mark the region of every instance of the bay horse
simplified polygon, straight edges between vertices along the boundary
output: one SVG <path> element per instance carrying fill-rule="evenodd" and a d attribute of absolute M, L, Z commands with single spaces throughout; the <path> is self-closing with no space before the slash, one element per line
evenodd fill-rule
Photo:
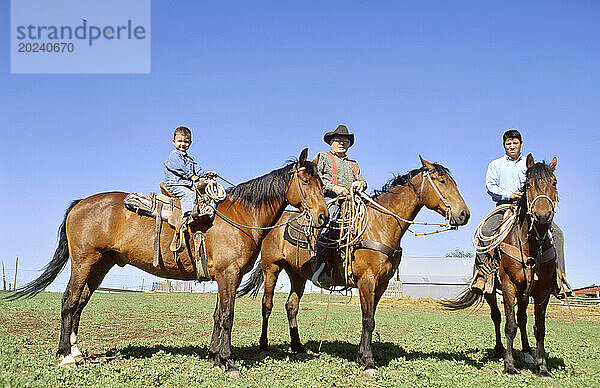
<path fill-rule="evenodd" d="M 353 288 L 358 288 L 362 312 L 362 332 L 357 361 L 367 375 L 372 375 L 376 369 L 371 348 L 373 331 L 375 326 L 374 316 L 377 305 L 389 282 L 399 265 L 401 258 L 400 240 L 410 225 L 369 203 L 367 207 L 368 222 L 363 237 L 363 243 L 354 249 L 351 279 Z M 284 240 L 284 229 L 270 231 L 262 245 L 260 264 L 256 266 L 249 280 L 238 292 L 243 295 L 252 292 L 255 296 L 264 282 L 264 293 L 262 303 L 262 332 L 260 340 L 260 351 L 268 351 L 267 326 L 273 306 L 273 295 L 278 276 L 281 270 L 285 270 L 291 280 L 291 288 L 286 305 L 291 341 L 291 350 L 298 353 L 306 352 L 300 341 L 296 318 L 299 308 L 299 302 L 304 292 L 306 280 L 313 275 L 310 262 L 311 254 L 308 248 L 303 249 Z M 446 168 L 438 164 L 433 164 L 421 158 L 422 166 L 402 176 L 398 176 L 389 181 L 374 197 L 374 201 L 405 220 L 414 220 L 420 210 L 424 206 L 444 216 L 448 216 L 451 225 L 465 225 L 470 217 L 469 211 L 458 190 L 456 183 Z M 336 272 L 335 279 L 337 285 L 345 285 L 344 276 Z M 278 222 L 285 222 L 292 217 L 292 213 L 285 213 Z"/>
<path fill-rule="evenodd" d="M 190 250 L 190 240 L 186 241 L 187 248 L 175 260 L 172 255 L 165 255 L 157 268 L 153 264 L 153 246 L 155 219 L 127 210 L 122 203 L 127 194 L 121 192 L 108 192 L 73 201 L 67 210 L 59 232 L 59 242 L 53 258 L 39 277 L 23 287 L 8 298 L 32 297 L 46 288 L 62 270 L 71 257 L 71 277 L 62 299 L 60 337 L 57 354 L 62 359 L 61 366 L 83 361 L 82 355 L 77 346 L 78 327 L 82 310 L 109 270 L 116 264 L 120 266 L 130 264 L 159 277 L 184 280 L 196 280 L 196 266 Z M 260 250 L 261 244 L 269 229 L 279 219 L 288 203 L 310 214 L 313 226 L 322 227 L 329 217 L 320 179 L 313 163 L 307 160 L 308 149 L 303 149 L 298 160 L 272 172 L 229 189 L 225 200 L 217 205 L 217 215 L 205 234 L 207 255 L 213 259 L 214 279 L 219 284 L 209 356 L 216 366 L 223 368 L 235 377 L 240 375 L 231 358 L 231 332 L 233 323 L 235 294 L 243 275 L 252 269 Z M 163 225 L 160 239 L 163 252 L 169 252 L 169 244 L 173 237 L 174 230 Z"/>
<path fill-rule="evenodd" d="M 452 310 L 464 309 L 483 302 L 483 297 L 491 308 L 491 317 L 495 327 L 495 355 L 499 357 L 504 356 L 504 373 L 511 374 L 517 373 L 514 365 L 513 344 L 518 326 L 520 330 L 524 360 L 535 363 L 535 373 L 542 377 L 551 377 L 547 367 L 544 345 L 545 329 L 545 315 L 547 306 L 556 281 L 556 254 L 548 234 L 548 230 L 552 222 L 557 200 L 557 180 L 554 173 L 557 163 L 555 156 L 549 164 L 542 162 L 535 163 L 533 156 L 529 154 L 526 159 L 527 170 L 525 183 L 522 190 L 525 194 L 516 204 L 516 219 L 512 228 L 500 246 L 498 275 L 494 282 L 494 291 L 490 294 L 478 295 L 467 289 L 457 299 L 441 302 L 445 307 Z M 530 296 L 533 297 L 535 321 L 534 326 L 534 335 L 536 339 L 535 360 L 528 342 L 526 327 L 527 321 L 527 310 Z M 506 350 L 502 344 L 500 332 L 501 317 L 496 298 L 496 289 L 501 289 L 504 301 Z M 517 309 L 515 322 L 515 300 Z"/>

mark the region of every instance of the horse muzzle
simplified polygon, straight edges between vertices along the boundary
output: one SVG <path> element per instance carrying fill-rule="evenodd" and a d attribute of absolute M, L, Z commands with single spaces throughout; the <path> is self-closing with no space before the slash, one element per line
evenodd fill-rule
<path fill-rule="evenodd" d="M 470 217 L 470 213 L 467 209 L 463 209 L 459 211 L 454 211 L 450 213 L 450 217 L 449 222 L 451 226 L 461 226 L 467 224 L 468 221 Z"/>

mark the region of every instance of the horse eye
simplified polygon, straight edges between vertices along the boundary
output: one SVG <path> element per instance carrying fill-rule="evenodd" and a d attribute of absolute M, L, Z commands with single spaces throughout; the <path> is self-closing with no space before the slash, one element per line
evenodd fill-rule
<path fill-rule="evenodd" d="M 446 183 L 445 179 L 441 178 L 440 177 L 439 181 L 441 184 L 445 184 Z"/>
<path fill-rule="evenodd" d="M 301 179 L 304 184 L 308 184 L 311 182 L 307 179 L 301 178 Z"/>

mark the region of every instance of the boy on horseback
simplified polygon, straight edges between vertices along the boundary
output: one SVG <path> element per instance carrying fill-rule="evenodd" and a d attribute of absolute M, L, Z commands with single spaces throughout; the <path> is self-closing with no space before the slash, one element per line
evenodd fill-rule
<path fill-rule="evenodd" d="M 348 158 L 347 153 L 348 149 L 354 144 L 354 134 L 350 133 L 345 125 L 338 125 L 334 131 L 327 132 L 324 136 L 324 141 L 331 146 L 330 152 L 320 152 L 317 156 L 317 171 L 323 183 L 323 191 L 326 197 L 334 198 L 347 196 L 353 191 L 363 191 L 367 188 L 367 184 L 361 174 L 360 170 L 356 161 Z M 323 255 L 317 255 L 315 266 L 316 270 L 312 280 L 317 286 L 327 286 L 333 284 L 331 264 Z"/>
<path fill-rule="evenodd" d="M 525 159 L 520 152 L 523 142 L 520 132 L 516 129 L 509 129 L 503 135 L 503 146 L 506 154 L 494 160 L 489 164 L 486 175 L 486 189 L 493 201 L 498 205 L 516 203 L 523 195 L 522 188 L 525 181 L 527 168 Z M 487 283 L 491 285 L 489 277 L 494 275 L 492 262 L 491 253 L 477 253 L 475 261 L 476 276 L 470 287 L 472 292 L 478 294 L 493 290 L 493 288 L 485 287 Z M 551 232 L 556 250 L 559 267 L 564 275 L 564 243 L 562 230 L 553 222 L 551 228 Z M 487 219 L 481 227 L 481 233 L 488 238 L 498 233 L 504 217 L 504 213 L 496 213 Z M 482 241 L 481 245 L 488 246 L 490 242 Z"/>
<path fill-rule="evenodd" d="M 181 207 L 183 223 L 191 223 L 199 214 L 194 209 L 196 198 L 196 194 L 193 187 L 202 177 L 213 178 L 217 176 L 215 172 L 209 171 L 202 175 L 202 170 L 194 160 L 187 152 L 192 142 L 192 135 L 190 129 L 184 126 L 180 126 L 175 129 L 172 142 L 175 149 L 172 150 L 164 164 L 165 184 L 168 190 L 181 201 Z"/>

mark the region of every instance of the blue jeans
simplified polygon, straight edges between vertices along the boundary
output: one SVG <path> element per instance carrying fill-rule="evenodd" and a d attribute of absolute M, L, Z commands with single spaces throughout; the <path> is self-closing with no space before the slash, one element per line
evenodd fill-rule
<path fill-rule="evenodd" d="M 177 185 L 167 186 L 170 192 L 174 194 L 181 202 L 181 207 L 182 213 L 191 212 L 194 206 L 196 198 L 195 192 L 190 188 L 185 186 Z"/>

